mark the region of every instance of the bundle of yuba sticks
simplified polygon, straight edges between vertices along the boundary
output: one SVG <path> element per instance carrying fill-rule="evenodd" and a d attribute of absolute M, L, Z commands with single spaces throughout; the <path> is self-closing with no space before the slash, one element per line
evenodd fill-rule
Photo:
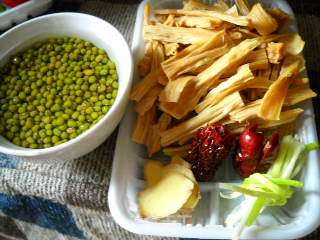
<path fill-rule="evenodd" d="M 152 20 L 150 5 L 145 5 L 144 16 L 144 24 L 145 54 L 139 63 L 139 69 L 141 81 L 136 84 L 131 93 L 131 98 L 135 103 L 135 110 L 138 116 L 132 136 L 132 140 L 137 143 L 146 145 L 150 156 L 161 150 L 167 155 L 176 155 L 185 156 L 189 146 L 190 141 L 198 129 L 209 124 L 220 123 L 228 126 L 234 133 L 241 132 L 248 121 L 258 123 L 260 129 L 265 130 L 279 128 L 285 129 L 292 125 L 304 110 L 293 105 L 316 96 L 314 92 L 308 87 L 308 79 L 301 76 L 304 66 L 304 60 L 301 54 L 305 44 L 298 33 L 278 33 L 289 20 L 288 14 L 277 8 L 269 9 L 264 8 L 260 3 L 251 6 L 244 0 L 238 0 L 234 6 L 230 6 L 221 0 L 212 5 L 205 4 L 198 0 L 183 1 L 183 9 L 168 9 L 154 10 Z"/>

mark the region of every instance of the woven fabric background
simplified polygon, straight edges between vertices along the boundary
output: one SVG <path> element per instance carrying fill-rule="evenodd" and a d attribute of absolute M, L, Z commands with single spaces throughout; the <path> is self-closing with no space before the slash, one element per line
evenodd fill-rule
<path fill-rule="evenodd" d="M 132 234 L 122 229 L 113 221 L 108 208 L 107 199 L 107 194 L 111 171 L 112 161 L 117 131 L 115 131 L 108 140 L 93 152 L 79 159 L 63 163 L 41 166 L 22 162 L 5 155 L 0 155 L 0 205 L 2 212 L 0 216 L 0 238 L 9 239 L 44 239 L 75 239 L 79 238 L 98 239 L 165 239 Z M 102 18 L 113 24 L 125 37 L 130 44 L 137 8 L 140 1 L 126 0 L 56 0 L 50 12 L 73 11 L 88 13 Z M 306 42 L 305 54 L 308 72 L 311 82 L 311 87 L 319 93 L 320 65 L 319 61 L 320 49 L 320 2 L 309 0 L 291 0 L 290 4 L 293 8 L 297 18 L 300 31 Z M 19 196 L 18 200 L 14 199 L 16 205 L 27 209 L 23 215 L 20 209 L 7 209 L 1 206 L 1 202 L 12 202 L 11 196 Z M 318 131 L 319 134 L 320 118 L 319 96 L 314 101 Z M 320 239 L 320 234 L 318 230 L 303 239 Z M 42 218 L 49 219 L 49 223 L 40 222 Z M 68 228 L 59 222 L 67 220 Z M 62 215 L 61 219 L 57 219 L 55 215 Z M 33 212 L 28 212 L 31 208 Z"/>

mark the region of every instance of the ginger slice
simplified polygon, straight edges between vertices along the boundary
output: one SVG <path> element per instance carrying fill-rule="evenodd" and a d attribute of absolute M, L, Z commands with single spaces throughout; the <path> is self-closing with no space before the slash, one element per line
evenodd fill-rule
<path fill-rule="evenodd" d="M 181 174 L 176 172 L 171 172 L 163 176 L 158 183 L 151 187 L 147 188 L 143 191 L 139 193 L 138 197 L 139 209 L 140 214 L 143 218 L 147 218 L 158 219 L 166 217 L 179 211 L 188 200 L 191 195 L 195 185 L 193 181 Z"/>
<path fill-rule="evenodd" d="M 182 158 L 187 156 L 188 154 L 188 153 L 190 146 L 188 143 L 187 145 L 176 147 L 172 147 L 164 148 L 162 149 L 163 153 L 167 156 L 172 156 L 170 157 L 177 156 L 182 157 Z"/>
<path fill-rule="evenodd" d="M 143 115 L 138 115 L 134 129 L 132 135 L 132 141 L 133 141 L 140 144 L 144 144 L 146 140 L 149 128 L 155 121 L 156 115 L 156 109 L 154 104 L 153 107 Z"/>
<path fill-rule="evenodd" d="M 231 23 L 240 26 L 244 26 L 249 27 L 250 23 L 249 19 L 245 16 L 235 16 L 231 15 L 221 12 L 217 11 L 199 10 L 193 10 L 193 11 L 177 9 L 162 9 L 160 10 L 155 10 L 155 14 L 158 15 L 164 15 L 173 14 L 179 16 L 192 16 L 205 17 L 209 17 L 213 19 L 214 20 L 218 19 L 219 20 Z"/>
<path fill-rule="evenodd" d="M 250 10 L 250 7 L 247 1 L 248 0 L 235 0 L 236 5 L 239 9 L 240 13 L 245 16 L 249 14 Z"/>
<path fill-rule="evenodd" d="M 208 68 L 202 72 L 197 76 L 198 80 L 197 85 L 200 86 L 208 85 L 209 88 L 214 85 L 222 74 L 231 68 L 239 66 L 244 59 L 248 56 L 250 52 L 254 50 L 256 47 L 262 43 L 263 39 L 259 38 L 253 39 L 246 39 L 236 46 L 230 49 L 230 51 L 221 57 L 216 61 Z"/>
<path fill-rule="evenodd" d="M 145 26 L 144 27 L 144 39 L 147 40 L 156 40 L 164 42 L 169 42 L 185 44 L 191 44 L 208 39 L 210 37 L 215 35 L 215 32 L 209 30 L 197 28 L 174 27 L 163 25 L 147 25 Z"/>
<path fill-rule="evenodd" d="M 266 49 L 269 62 L 275 64 L 279 64 L 282 59 L 284 58 L 285 52 L 285 44 L 280 42 L 278 43 L 271 42 L 267 44 L 267 48 Z"/>
<path fill-rule="evenodd" d="M 254 28 L 257 30 L 259 34 L 264 35 L 262 36 L 268 35 L 274 32 L 278 29 L 278 24 L 276 20 L 264 9 L 260 3 L 256 3 L 252 8 L 248 15 L 248 17 L 251 21 Z"/>
<path fill-rule="evenodd" d="M 150 187 L 158 183 L 160 180 L 162 176 L 162 169 L 164 168 L 163 164 L 159 161 L 155 160 L 147 160 L 144 165 L 144 178 L 146 187 Z"/>
<path fill-rule="evenodd" d="M 220 103 L 216 105 L 206 109 L 196 116 L 189 119 L 179 124 L 172 128 L 165 131 L 161 134 L 161 145 L 165 147 L 173 143 L 178 141 L 187 136 L 192 135 L 198 129 L 202 126 L 206 124 L 213 123 L 219 121 L 227 115 L 231 111 L 236 107 L 243 106 L 243 102 L 239 92 L 236 92 L 223 99 Z"/>
<path fill-rule="evenodd" d="M 221 83 L 216 87 L 211 90 L 207 95 L 202 102 L 201 102 L 195 107 L 195 111 L 198 113 L 202 111 L 208 107 L 215 105 L 225 97 L 234 92 L 239 91 L 244 88 L 246 88 L 246 84 L 251 80 L 254 79 L 254 76 L 250 69 L 249 65 L 247 64 L 242 66 L 241 66 L 236 74 L 227 80 Z"/>
<path fill-rule="evenodd" d="M 162 86 L 158 84 L 149 90 L 141 100 L 137 103 L 136 102 L 135 111 L 141 115 L 143 115 L 153 106 L 157 99 L 159 95 L 163 88 Z"/>
<path fill-rule="evenodd" d="M 269 120 L 279 120 L 281 111 L 289 86 L 290 82 L 290 78 L 298 73 L 300 64 L 301 64 L 300 60 L 296 58 L 292 59 L 287 57 L 282 69 L 280 75 L 276 81 L 272 84 L 264 96 L 263 101 L 258 112 L 258 116 L 264 119 Z M 285 64 L 287 62 L 289 64 Z"/>

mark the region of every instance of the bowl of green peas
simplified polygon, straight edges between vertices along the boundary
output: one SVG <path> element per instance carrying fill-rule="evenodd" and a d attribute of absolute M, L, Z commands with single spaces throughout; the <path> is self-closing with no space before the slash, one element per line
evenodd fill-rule
<path fill-rule="evenodd" d="M 104 142 L 120 122 L 126 107 L 131 86 L 133 67 L 132 55 L 127 43 L 121 34 L 112 25 L 101 19 L 90 15 L 78 13 L 57 13 L 43 16 L 30 20 L 15 27 L 0 36 L 0 152 L 17 156 L 23 159 L 39 162 L 49 162 L 73 159 L 81 156 L 91 151 Z"/>

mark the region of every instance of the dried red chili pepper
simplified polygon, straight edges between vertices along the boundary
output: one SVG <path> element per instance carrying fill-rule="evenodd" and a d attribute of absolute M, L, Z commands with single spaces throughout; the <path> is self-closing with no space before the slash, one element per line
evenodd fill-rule
<path fill-rule="evenodd" d="M 278 151 L 279 141 L 279 134 L 275 132 L 269 137 L 262 151 L 262 157 L 257 168 L 257 171 L 262 173 L 267 171 L 271 166 L 276 155 Z"/>
<path fill-rule="evenodd" d="M 256 131 L 257 129 L 257 124 L 249 124 L 244 131 L 240 136 L 239 143 L 239 148 L 234 163 L 234 168 L 238 171 L 239 175 L 243 177 L 247 177 L 254 173 L 262 155 L 262 151 L 264 138 L 263 134 Z"/>
<path fill-rule="evenodd" d="M 230 133 L 226 127 L 220 124 L 215 124 L 210 126 L 199 129 L 193 139 L 188 155 L 187 159 L 192 165 L 192 170 L 195 176 L 198 181 L 208 181 L 212 180 L 216 171 L 218 167 L 228 156 L 234 144 L 234 136 Z"/>
<path fill-rule="evenodd" d="M 7 6 L 11 7 L 15 7 L 23 3 L 29 1 L 27 0 L 3 0 L 3 3 Z"/>
<path fill-rule="evenodd" d="M 269 169 L 276 154 L 279 143 L 279 133 L 274 133 L 269 137 L 265 143 L 265 139 L 262 133 L 257 132 L 257 124 L 249 124 L 240 136 L 239 142 L 239 146 L 236 157 L 234 160 L 234 167 L 238 173 L 242 177 L 248 177 L 252 174 L 256 172 L 265 172 Z"/>

